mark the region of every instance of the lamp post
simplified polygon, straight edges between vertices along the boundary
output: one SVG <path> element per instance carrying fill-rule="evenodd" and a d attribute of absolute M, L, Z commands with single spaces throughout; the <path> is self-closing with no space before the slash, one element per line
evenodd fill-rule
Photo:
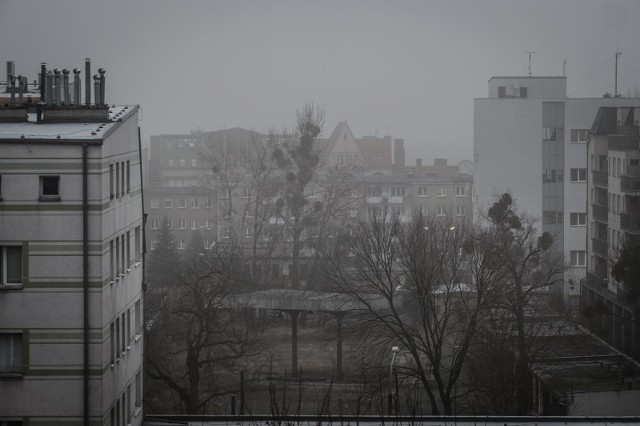
<path fill-rule="evenodd" d="M 388 402 L 388 415 L 392 416 L 393 410 L 393 401 L 392 390 L 393 374 L 393 370 L 394 362 L 396 357 L 399 352 L 399 346 L 392 346 L 391 351 L 392 355 L 390 365 L 389 383 Z"/>

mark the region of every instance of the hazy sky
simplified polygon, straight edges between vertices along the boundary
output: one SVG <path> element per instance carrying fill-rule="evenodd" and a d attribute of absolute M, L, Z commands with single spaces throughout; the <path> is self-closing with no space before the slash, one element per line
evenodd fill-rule
<path fill-rule="evenodd" d="M 408 164 L 417 156 L 428 162 L 435 157 L 447 157 L 454 161 L 472 157 L 473 119 L 473 98 L 487 96 L 487 81 L 493 75 L 523 75 L 528 61 L 526 51 L 535 51 L 532 66 L 533 75 L 561 75 L 565 59 L 570 97 L 597 97 L 613 89 L 616 40 L 623 54 L 620 61 L 619 84 L 621 93 L 640 84 L 640 1 L 553 0 L 383 1 L 232 1 L 88 0 L 66 1 L 0 0 L 1 81 L 7 59 L 16 61 L 16 72 L 34 79 L 43 60 L 52 68 L 83 68 L 85 56 L 92 58 L 94 72 L 99 67 L 106 68 L 108 103 L 139 103 L 143 110 L 142 128 L 145 136 L 161 133 L 183 133 L 193 129 L 213 130 L 238 126 L 260 130 L 293 123 L 296 107 L 310 99 L 326 108 L 327 135 L 339 121 L 347 120 L 356 136 L 391 134 L 406 141 Z"/>

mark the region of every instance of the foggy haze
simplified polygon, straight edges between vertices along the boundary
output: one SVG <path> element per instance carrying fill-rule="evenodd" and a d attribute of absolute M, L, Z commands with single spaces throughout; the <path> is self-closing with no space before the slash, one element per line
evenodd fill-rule
<path fill-rule="evenodd" d="M 235 127 L 263 129 L 292 124 L 296 108 L 309 99 L 326 108 L 326 136 L 339 121 L 347 120 L 356 137 L 377 134 L 405 138 L 408 164 L 418 156 L 429 162 L 435 157 L 447 157 L 453 162 L 472 158 L 473 98 L 486 97 L 486 82 L 491 76 L 527 74 L 527 51 L 533 51 L 532 75 L 562 75 L 565 59 L 569 97 L 598 97 L 613 90 L 613 57 L 618 39 L 622 55 L 619 74 L 620 93 L 640 84 L 640 27 L 635 22 L 640 15 L 640 3 L 631 1 L 456 1 L 438 2 L 322 1 L 312 2 L 114 1 L 102 2 L 70 1 L 4 1 L 0 2 L 0 33 L 2 61 L 15 60 L 17 72 L 35 80 L 41 60 L 51 68 L 82 66 L 85 56 L 107 71 L 107 103 L 140 103 L 145 136 L 163 133 L 185 133 L 193 129 L 213 130 Z"/>

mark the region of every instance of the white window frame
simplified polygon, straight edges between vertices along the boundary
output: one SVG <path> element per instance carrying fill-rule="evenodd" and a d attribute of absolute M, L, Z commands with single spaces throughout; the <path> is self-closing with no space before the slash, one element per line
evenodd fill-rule
<path fill-rule="evenodd" d="M 185 209 L 187 205 L 186 200 L 185 198 L 178 198 L 178 203 L 177 207 L 180 209 Z"/>
<path fill-rule="evenodd" d="M 456 197 L 466 197 L 466 189 L 465 185 L 456 185 Z"/>
<path fill-rule="evenodd" d="M 442 186 L 440 186 L 437 193 L 437 197 L 446 197 L 447 195 L 446 187 Z"/>
<path fill-rule="evenodd" d="M 459 206 L 456 206 L 456 216 L 465 216 L 466 214 L 466 210 L 465 206 L 461 205 L 457 205 Z"/>
<path fill-rule="evenodd" d="M 428 195 L 428 187 L 425 185 L 421 185 L 419 186 L 418 187 L 418 197 L 427 197 Z"/>
<path fill-rule="evenodd" d="M 587 214 L 583 212 L 571 212 L 570 215 L 570 226 L 586 226 L 587 222 Z"/>
<path fill-rule="evenodd" d="M 571 250 L 570 253 L 570 263 L 571 267 L 586 267 L 586 251 L 584 250 Z"/>
<path fill-rule="evenodd" d="M 570 181 L 573 182 L 577 183 L 586 182 L 587 178 L 587 169 L 585 168 L 571 168 L 570 171 Z M 575 172 L 575 177 L 574 174 L 574 170 Z"/>
<path fill-rule="evenodd" d="M 163 205 L 163 207 L 168 209 L 171 208 L 172 208 L 172 199 L 165 199 Z"/>
<path fill-rule="evenodd" d="M 444 206 L 441 205 L 436 207 L 436 216 L 441 217 L 446 216 L 446 211 L 445 206 Z"/>

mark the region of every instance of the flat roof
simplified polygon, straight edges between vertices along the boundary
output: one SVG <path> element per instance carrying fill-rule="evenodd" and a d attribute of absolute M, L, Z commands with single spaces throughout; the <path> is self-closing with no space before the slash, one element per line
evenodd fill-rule
<path fill-rule="evenodd" d="M 531 76 L 525 75 L 523 76 L 493 76 L 487 81 L 491 81 L 493 79 L 565 79 L 568 77 L 564 76 Z"/>
<path fill-rule="evenodd" d="M 109 107 L 109 117 L 107 121 L 101 122 L 45 122 L 37 123 L 35 117 L 36 112 L 29 112 L 29 121 L 25 122 L 8 122 L 0 123 L 0 142 L 5 141 L 27 140 L 28 141 L 49 141 L 54 142 L 58 140 L 65 141 L 99 141 L 103 139 L 123 121 L 138 110 L 139 105 L 113 105 Z"/>

